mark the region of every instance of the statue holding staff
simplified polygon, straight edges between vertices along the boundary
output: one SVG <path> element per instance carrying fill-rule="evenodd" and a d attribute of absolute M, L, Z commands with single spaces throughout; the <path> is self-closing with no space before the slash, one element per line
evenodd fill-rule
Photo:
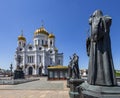
<path fill-rule="evenodd" d="M 115 74 L 113 62 L 111 50 L 111 43 L 109 34 L 110 32 L 110 28 L 112 20 L 112 18 L 108 16 L 103 16 L 103 14 L 101 10 L 96 10 L 91 16 L 89 20 L 90 27 L 91 29 L 91 33 L 89 37 L 86 42 L 87 49 L 87 53 L 89 57 L 89 61 L 88 76 L 88 83 L 92 85 L 97 85 L 112 86 L 117 85 Z"/>
<path fill-rule="evenodd" d="M 72 62 L 72 78 L 77 79 L 81 78 L 80 77 L 79 66 L 78 64 L 79 58 L 74 52 Z"/>

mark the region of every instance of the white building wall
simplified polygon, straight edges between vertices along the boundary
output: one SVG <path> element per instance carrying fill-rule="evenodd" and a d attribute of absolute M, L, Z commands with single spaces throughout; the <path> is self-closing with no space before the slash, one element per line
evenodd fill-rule
<path fill-rule="evenodd" d="M 42 63 L 43 67 L 42 70 L 42 74 L 46 73 L 45 72 L 45 52 L 43 52 L 42 59 Z"/>
<path fill-rule="evenodd" d="M 50 62 L 50 58 L 52 58 L 52 64 L 53 66 L 57 65 L 57 63 L 59 59 L 61 60 L 61 64 L 59 65 L 63 65 L 63 54 L 56 53 L 55 50 L 55 38 L 48 38 L 48 36 L 44 34 L 39 34 L 39 35 L 34 37 L 33 42 L 33 44 L 30 44 L 29 44 L 24 47 L 23 47 L 25 42 L 21 41 L 22 44 L 20 46 L 18 41 L 18 48 L 24 48 L 23 49 L 21 53 L 20 51 L 20 55 L 24 56 L 23 57 L 23 70 L 25 73 L 25 75 L 28 75 L 29 71 L 28 72 L 29 67 L 32 67 L 33 69 L 33 75 L 38 75 L 39 73 L 39 69 L 42 65 L 43 66 L 42 70 L 42 74 L 47 74 L 47 66 L 50 65 L 51 65 Z M 34 62 L 32 63 L 28 63 L 28 56 L 34 56 Z M 32 46 L 32 50 L 29 49 L 29 47 L 30 45 Z M 43 45 L 46 45 L 47 43 L 48 47 L 44 47 Z M 40 60 L 39 57 L 40 55 L 41 57 L 41 62 L 38 60 Z M 50 45 L 50 41 L 52 41 L 52 45 Z M 18 49 L 16 53 L 16 56 L 18 51 L 19 53 L 19 49 Z M 40 47 L 42 47 L 42 50 L 39 50 Z M 50 54 L 50 49 L 53 52 L 51 53 Z M 35 65 L 35 68 L 32 66 Z M 27 67 L 25 66 L 26 64 L 27 66 Z M 43 44 L 42 42 L 43 39 Z"/>
<path fill-rule="evenodd" d="M 26 53 L 24 49 L 23 54 L 23 71 L 25 74 L 25 70 L 26 60 Z"/>

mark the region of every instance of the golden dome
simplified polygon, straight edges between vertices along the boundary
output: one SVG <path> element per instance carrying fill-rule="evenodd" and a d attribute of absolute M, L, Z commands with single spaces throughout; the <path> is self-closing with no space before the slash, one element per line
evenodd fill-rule
<path fill-rule="evenodd" d="M 35 35 L 40 34 L 44 34 L 48 36 L 49 34 L 43 26 L 41 28 L 37 29 L 34 33 Z"/>
<path fill-rule="evenodd" d="M 19 35 L 21 36 L 18 36 L 18 40 L 21 40 L 26 41 L 26 39 L 23 35 Z"/>
<path fill-rule="evenodd" d="M 48 38 L 55 38 L 55 36 L 53 34 L 49 34 Z"/>
<path fill-rule="evenodd" d="M 46 67 L 49 69 L 68 69 L 68 66 L 58 65 L 54 66 Z"/>

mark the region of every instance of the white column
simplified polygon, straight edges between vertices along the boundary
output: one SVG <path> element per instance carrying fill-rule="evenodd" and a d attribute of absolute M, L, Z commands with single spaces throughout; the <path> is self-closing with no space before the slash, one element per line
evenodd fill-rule
<path fill-rule="evenodd" d="M 53 62 L 52 60 L 54 66 L 55 64 L 55 53 L 52 58 L 53 58 Z"/>
<path fill-rule="evenodd" d="M 28 75 L 28 69 L 26 67 L 25 71 L 25 75 Z"/>
<path fill-rule="evenodd" d="M 17 59 L 18 53 L 16 49 L 15 59 L 16 69 L 18 64 L 18 63 L 16 59 Z"/>
<path fill-rule="evenodd" d="M 23 71 L 25 74 L 25 70 L 26 58 L 26 54 L 24 49 L 23 54 Z"/>
<path fill-rule="evenodd" d="M 55 47 L 55 38 L 53 38 L 52 41 L 53 41 L 53 45 L 51 46 Z"/>
<path fill-rule="evenodd" d="M 42 62 L 43 67 L 42 70 L 42 74 L 46 74 L 45 71 L 45 51 L 43 51 L 43 55 Z"/>
<path fill-rule="evenodd" d="M 64 63 L 63 58 L 63 52 L 61 55 L 61 59 L 60 57 L 61 61 L 61 65 L 63 65 L 63 61 Z"/>
<path fill-rule="evenodd" d="M 38 62 L 37 53 L 37 49 L 35 52 L 35 57 L 34 61 L 35 59 L 35 64 L 34 75 L 37 75 L 37 68 Z"/>
<path fill-rule="evenodd" d="M 50 39 L 48 39 L 48 48 L 50 48 Z"/>

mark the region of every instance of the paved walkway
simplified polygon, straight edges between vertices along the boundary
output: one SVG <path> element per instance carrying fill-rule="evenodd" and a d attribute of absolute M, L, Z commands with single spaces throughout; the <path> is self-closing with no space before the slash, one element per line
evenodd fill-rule
<path fill-rule="evenodd" d="M 47 79 L 45 78 L 40 78 L 40 80 L 26 83 L 17 85 L 0 85 L 0 98 L 69 98 L 69 90 L 70 89 L 66 88 L 66 81 L 47 81 Z"/>

